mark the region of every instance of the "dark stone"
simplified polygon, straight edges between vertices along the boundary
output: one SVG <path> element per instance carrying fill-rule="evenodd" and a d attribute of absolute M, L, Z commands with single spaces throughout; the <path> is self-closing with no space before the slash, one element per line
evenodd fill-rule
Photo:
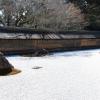
<path fill-rule="evenodd" d="M 12 70 L 12 68 L 14 68 L 3 55 L 4 54 L 0 53 L 0 75 L 5 75 L 11 72 Z"/>
<path fill-rule="evenodd" d="M 42 67 L 36 66 L 31 69 L 40 69 L 44 67 Z"/>
<path fill-rule="evenodd" d="M 44 56 L 48 54 L 48 51 L 45 49 L 39 49 L 41 50 L 37 50 L 34 55 L 37 56 Z"/>

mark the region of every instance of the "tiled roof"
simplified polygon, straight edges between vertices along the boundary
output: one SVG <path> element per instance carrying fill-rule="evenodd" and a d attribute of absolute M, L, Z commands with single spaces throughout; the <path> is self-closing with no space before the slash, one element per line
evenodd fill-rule
<path fill-rule="evenodd" d="M 58 30 L 60 31 L 46 30 L 36 30 L 32 29 L 20 28 L 3 27 L 0 27 L 0 39 L 27 39 L 25 38 L 30 39 L 65 39 L 76 38 L 74 39 L 79 38 L 100 38 L 100 32 L 98 31 L 90 31 L 92 32 L 88 31 L 79 31 L 81 32 L 77 31 L 62 31 Z"/>

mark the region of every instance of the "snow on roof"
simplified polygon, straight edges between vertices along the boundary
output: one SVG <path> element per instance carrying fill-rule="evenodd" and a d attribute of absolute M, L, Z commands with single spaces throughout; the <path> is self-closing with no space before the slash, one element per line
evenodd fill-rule
<path fill-rule="evenodd" d="M 23 34 L 19 33 L 15 34 L 16 33 L 11 34 L 7 33 L 0 33 L 0 39 L 41 39 L 42 37 L 42 35 L 36 34 L 25 34 L 21 33 Z M 72 35 L 58 34 L 45 34 L 44 37 L 46 39 L 65 39 L 78 38 L 95 38 L 95 35 L 83 35 L 85 34 L 81 35 Z"/>

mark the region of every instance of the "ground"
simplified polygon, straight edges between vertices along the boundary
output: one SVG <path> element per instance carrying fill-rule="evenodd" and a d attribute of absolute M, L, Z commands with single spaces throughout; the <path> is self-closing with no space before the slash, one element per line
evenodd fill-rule
<path fill-rule="evenodd" d="M 100 50 L 98 49 L 99 50 L 79 51 L 73 52 L 57 53 L 43 57 L 23 57 L 19 56 L 11 57 L 7 57 L 8 60 L 17 68 L 21 70 L 22 70 L 22 72 L 16 75 L 6 76 L 0 76 L 0 100 L 100 100 Z"/>

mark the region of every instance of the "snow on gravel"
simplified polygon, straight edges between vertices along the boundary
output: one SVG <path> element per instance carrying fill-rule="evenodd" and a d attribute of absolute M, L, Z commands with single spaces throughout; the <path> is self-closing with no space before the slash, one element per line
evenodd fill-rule
<path fill-rule="evenodd" d="M 91 50 L 87 51 L 80 51 L 72 52 L 56 53 L 48 56 L 42 57 L 23 57 L 19 56 L 11 57 L 7 57 L 8 60 L 17 68 L 21 70 L 22 70 L 22 72 L 16 75 L 12 76 L 6 76 L 0 77 L 0 100 L 100 100 L 100 50 Z M 35 67 L 39 67 L 39 69 L 37 68 Z"/>

